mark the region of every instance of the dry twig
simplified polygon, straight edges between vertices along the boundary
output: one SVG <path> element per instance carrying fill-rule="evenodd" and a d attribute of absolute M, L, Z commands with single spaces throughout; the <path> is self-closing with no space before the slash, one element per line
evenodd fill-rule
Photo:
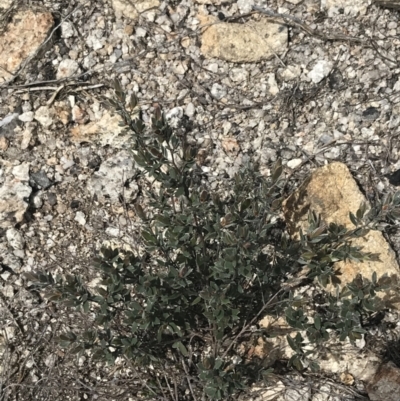
<path fill-rule="evenodd" d="M 374 4 L 375 4 L 378 6 L 385 8 L 389 8 L 399 10 L 400 8 L 400 1 L 398 0 L 374 0 Z"/>
<path fill-rule="evenodd" d="M 347 41 L 359 43 L 365 43 L 367 40 L 340 34 L 326 34 L 316 29 L 313 29 L 308 25 L 297 18 L 286 14 L 276 13 L 271 10 L 257 6 L 253 6 L 253 10 L 266 15 L 275 21 L 277 20 L 282 23 L 282 21 L 287 25 L 300 29 L 309 35 L 320 39 L 326 41 Z"/>

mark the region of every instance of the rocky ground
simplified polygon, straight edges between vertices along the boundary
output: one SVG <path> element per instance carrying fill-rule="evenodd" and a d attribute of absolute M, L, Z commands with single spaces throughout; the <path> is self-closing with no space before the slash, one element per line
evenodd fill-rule
<path fill-rule="evenodd" d="M 129 389 L 132 374 L 126 366 L 108 368 L 62 352 L 52 339 L 65 328 L 88 324 L 81 317 L 49 306 L 23 277 L 23 273 L 40 269 L 63 273 L 79 272 L 92 280 L 90 262 L 104 241 L 131 246 L 135 245 L 135 214 L 131 203 L 141 194 L 136 168 L 129 152 L 129 135 L 124 133 L 106 99 L 113 96 L 113 79 L 118 78 L 127 94 L 136 93 L 146 121 L 156 105 L 161 105 L 176 128 L 187 131 L 191 140 L 201 148 L 200 162 L 212 189 L 231 176 L 249 159 L 260 162 L 261 171 L 268 176 L 271 164 L 281 157 L 289 180 L 288 193 L 316 168 L 338 160 L 348 167 L 365 197 L 372 202 L 400 186 L 400 164 L 398 140 L 400 132 L 400 31 L 398 10 L 359 0 L 273 0 L 268 2 L 252 0 L 170 0 L 86 0 L 54 1 L 0 0 L 0 289 L 2 361 L 0 399 L 41 400 L 53 399 L 135 400 Z M 366 365 L 350 374 L 352 359 L 322 374 L 282 377 L 279 385 L 264 392 L 263 399 L 327 401 L 369 399 L 399 400 L 394 389 L 389 396 L 365 385 L 381 376 L 391 377 L 396 390 L 400 378 L 395 365 L 381 365 L 385 348 L 373 347 L 373 339 L 383 337 L 389 327 L 395 336 L 399 320 L 395 309 L 384 318 L 379 332 L 374 333 L 354 351 Z M 394 227 L 385 236 L 397 253 L 400 248 L 400 236 Z"/>

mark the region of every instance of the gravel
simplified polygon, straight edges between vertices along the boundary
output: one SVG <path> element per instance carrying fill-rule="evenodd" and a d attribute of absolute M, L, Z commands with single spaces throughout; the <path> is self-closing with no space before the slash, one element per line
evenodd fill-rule
<path fill-rule="evenodd" d="M 198 12 L 226 18 L 251 11 L 254 4 L 267 8 L 263 2 L 244 0 L 229 2 L 209 2 L 186 0 L 179 2 L 163 2 L 159 7 L 143 13 L 134 21 L 125 17 L 116 17 L 111 1 L 97 0 L 63 2 L 43 0 L 42 5 L 63 20 L 51 43 L 9 84 L 0 85 L 0 195 L 15 193 L 10 202 L 17 206 L 22 219 L 4 226 L 5 235 L 0 235 L 0 264 L 3 269 L 1 291 L 20 324 L 35 333 L 29 341 L 17 330 L 9 341 L 27 352 L 40 342 L 39 330 L 44 330 L 43 339 L 62 329 L 55 319 L 46 314 L 37 295 L 30 290 L 20 274 L 41 268 L 61 273 L 81 272 L 86 276 L 93 256 L 105 241 L 127 241 L 129 245 L 135 245 L 135 218 L 133 204 L 140 191 L 136 170 L 125 140 L 94 139 L 96 135 L 106 135 L 92 128 L 108 111 L 105 100 L 113 95 L 112 80 L 118 78 L 128 95 L 136 94 L 146 122 L 156 105 L 161 105 L 172 125 L 188 134 L 189 140 L 201 148 L 202 167 L 212 188 L 232 176 L 247 159 L 258 161 L 263 174 L 270 174 L 271 164 L 280 158 L 291 178 L 288 189 L 292 189 L 303 180 L 311 169 L 335 160 L 343 161 L 348 165 L 363 190 L 371 200 L 396 187 L 397 180 L 387 178 L 400 169 L 398 139 L 400 132 L 400 106 L 398 101 L 400 90 L 400 30 L 397 11 L 349 2 L 342 8 L 327 1 L 325 13 L 314 0 L 284 2 L 276 0 L 268 2 L 268 9 L 297 18 L 327 35 L 333 33 L 355 37 L 362 41 L 322 40 L 292 25 L 289 29 L 289 44 L 283 54 L 255 63 L 232 63 L 217 59 L 207 59 L 201 54 Z M 389 238 L 395 249 L 400 251 L 400 236 L 396 231 Z M 53 366 L 54 360 L 48 351 L 42 350 L 45 366 Z M 89 362 L 81 360 L 76 368 L 80 372 L 88 372 Z M 78 127 L 86 135 L 76 141 L 71 132 Z M 30 371 L 39 381 L 40 369 L 32 365 Z M 11 317 L 4 320 L 5 327 L 16 325 Z M 244 23 L 250 17 L 242 17 L 239 22 Z"/>

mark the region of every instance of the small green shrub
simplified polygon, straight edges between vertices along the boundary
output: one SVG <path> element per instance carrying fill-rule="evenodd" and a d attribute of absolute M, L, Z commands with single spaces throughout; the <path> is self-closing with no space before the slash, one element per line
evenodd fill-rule
<path fill-rule="evenodd" d="M 364 204 L 353 218 L 355 227 L 352 231 L 333 224 L 325 226 L 315 214 L 309 214 L 310 228 L 307 233 L 300 233 L 300 241 L 292 241 L 282 229 L 279 214 L 283 184 L 281 163 L 277 163 L 268 179 L 257 172 L 257 166 L 249 164 L 241 169 L 225 189 L 211 193 L 206 184 L 202 171 L 196 163 L 196 149 L 188 144 L 186 137 L 175 134 L 160 111 L 156 108 L 150 128 L 140 119 L 132 119 L 125 106 L 126 98 L 120 86 L 116 83 L 116 99 L 111 102 L 122 116 L 128 129 L 132 131 L 133 157 L 142 174 L 151 179 L 142 203 L 133 206 L 141 220 L 141 238 L 139 250 L 131 254 L 117 249 L 103 249 L 95 262 L 95 267 L 102 274 L 102 281 L 96 289 L 91 289 L 77 276 L 62 277 L 40 272 L 29 278 L 45 289 L 49 300 L 62 303 L 87 313 L 91 311 L 95 316 L 92 329 L 83 333 L 67 332 L 60 337 L 61 345 L 77 353 L 87 352 L 93 358 L 113 363 L 119 357 L 127 358 L 138 375 L 142 374 L 146 383 L 140 390 L 143 396 L 177 399 L 230 399 L 255 382 L 267 378 L 273 371 L 260 360 L 245 360 L 239 346 L 263 335 L 269 335 L 256 324 L 264 314 L 285 316 L 289 325 L 299 332 L 287 338 L 295 353 L 288 364 L 300 370 L 308 367 L 317 371 L 318 365 L 308 359 L 310 352 L 303 349 L 307 342 L 319 346 L 328 340 L 331 332 L 339 335 L 340 340 L 360 338 L 365 320 L 381 306 L 375 295 L 386 283 L 374 275 L 371 281 L 358 278 L 335 296 L 324 293 L 322 287 L 335 280 L 333 263 L 348 259 L 361 261 L 373 257 L 350 245 L 351 238 L 365 234 L 379 215 L 381 219 L 384 205 L 366 215 Z M 305 267 L 309 270 L 307 280 L 310 284 L 316 277 L 320 284 L 322 301 L 311 322 L 304 307 L 310 301 L 295 295 L 289 279 Z M 133 110 L 138 104 L 133 97 L 130 105 Z M 390 210 L 397 212 L 396 205 Z"/>

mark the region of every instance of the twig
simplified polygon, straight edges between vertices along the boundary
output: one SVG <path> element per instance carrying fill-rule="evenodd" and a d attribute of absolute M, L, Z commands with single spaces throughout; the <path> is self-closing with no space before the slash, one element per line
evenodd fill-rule
<path fill-rule="evenodd" d="M 229 345 L 222 356 L 223 360 L 232 347 L 237 341 L 240 336 L 250 328 L 252 324 L 256 321 L 261 314 L 267 307 L 271 305 L 272 301 L 281 293 L 285 291 L 284 289 L 280 289 L 276 294 L 272 296 L 268 302 L 263 306 L 257 314 L 249 323 L 244 325 L 240 332 L 237 334 L 233 340 Z"/>
<path fill-rule="evenodd" d="M 178 401 L 179 401 L 178 395 L 177 386 L 176 378 L 174 376 L 174 384 L 175 396 L 175 400 Z"/>
<path fill-rule="evenodd" d="M 168 382 L 168 380 L 164 372 L 164 378 L 166 382 L 168 389 L 172 398 L 173 400 L 174 398 L 174 394 Z"/>
<path fill-rule="evenodd" d="M 24 335 L 25 335 L 24 329 L 22 325 L 17 321 L 9 307 L 6 300 L 5 300 L 4 296 L 0 293 L 0 299 L 4 305 L 12 319 L 23 336 Z"/>
<path fill-rule="evenodd" d="M 372 47 L 383 60 L 391 63 L 396 65 L 396 66 L 398 65 L 396 60 L 391 59 L 388 57 L 382 54 L 378 47 L 377 43 L 373 40 L 371 42 Z M 388 67 L 390 67 L 389 65 Z"/>
<path fill-rule="evenodd" d="M 59 93 L 65 86 L 66 85 L 60 85 L 55 91 L 48 101 L 46 103 L 47 106 L 50 106 L 54 101 L 56 97 Z"/>
<path fill-rule="evenodd" d="M 162 393 L 165 400 L 167 400 L 167 398 L 165 394 L 164 390 L 161 384 L 159 377 L 158 376 L 156 377 L 158 384 L 158 385 Z"/>
<path fill-rule="evenodd" d="M 374 0 L 374 4 L 375 4 L 378 6 L 385 8 L 389 8 L 399 10 L 400 8 L 400 1 L 398 0 Z"/>
<path fill-rule="evenodd" d="M 83 83 L 77 82 L 69 82 L 71 83 L 66 83 L 61 85 L 58 87 L 50 86 L 46 86 L 31 88 L 21 89 L 14 92 L 16 94 L 24 93 L 27 92 L 42 91 L 51 90 L 55 91 L 48 101 L 46 102 L 47 106 L 51 106 L 54 101 L 59 93 L 65 88 L 69 86 L 78 85 Z M 94 89 L 99 88 L 104 86 L 104 84 L 94 84 L 96 85 L 82 86 L 74 89 L 75 92 L 77 92 L 90 89 Z"/>
<path fill-rule="evenodd" d="M 32 88 L 21 89 L 14 92 L 15 94 L 19 94 L 27 92 L 32 92 L 36 91 L 49 90 L 59 91 L 64 88 L 70 86 L 82 84 L 81 82 L 70 82 L 72 83 L 67 83 L 62 85 L 58 87 L 52 86 L 44 86 Z M 80 91 L 90 89 L 94 89 L 99 88 L 104 86 L 104 84 L 94 84 L 96 85 L 82 86 L 79 87 L 74 89 L 74 91 Z"/>
<path fill-rule="evenodd" d="M 189 375 L 186 365 L 182 357 L 181 360 L 181 361 L 186 374 L 186 377 L 190 391 L 194 400 L 195 401 L 197 401 L 197 399 L 194 393 L 192 386 L 190 382 Z"/>
<path fill-rule="evenodd" d="M 271 10 L 257 6 L 253 6 L 253 10 L 266 15 L 274 19 L 279 19 L 289 26 L 295 27 L 300 29 L 309 35 L 327 41 L 349 41 L 359 43 L 363 43 L 367 40 L 340 34 L 329 34 L 327 35 L 315 29 L 313 29 L 308 25 L 303 22 L 299 19 L 295 17 L 291 16 L 287 14 L 276 13 Z"/>
<path fill-rule="evenodd" d="M 133 365 L 131 361 L 128 357 L 124 356 L 124 358 L 128 363 L 129 364 L 131 369 L 137 374 L 138 378 L 141 382 L 144 387 L 145 387 L 151 392 L 155 395 L 157 396 L 156 392 L 150 387 L 147 385 L 146 381 L 144 381 L 141 377 L 138 372 Z"/>

